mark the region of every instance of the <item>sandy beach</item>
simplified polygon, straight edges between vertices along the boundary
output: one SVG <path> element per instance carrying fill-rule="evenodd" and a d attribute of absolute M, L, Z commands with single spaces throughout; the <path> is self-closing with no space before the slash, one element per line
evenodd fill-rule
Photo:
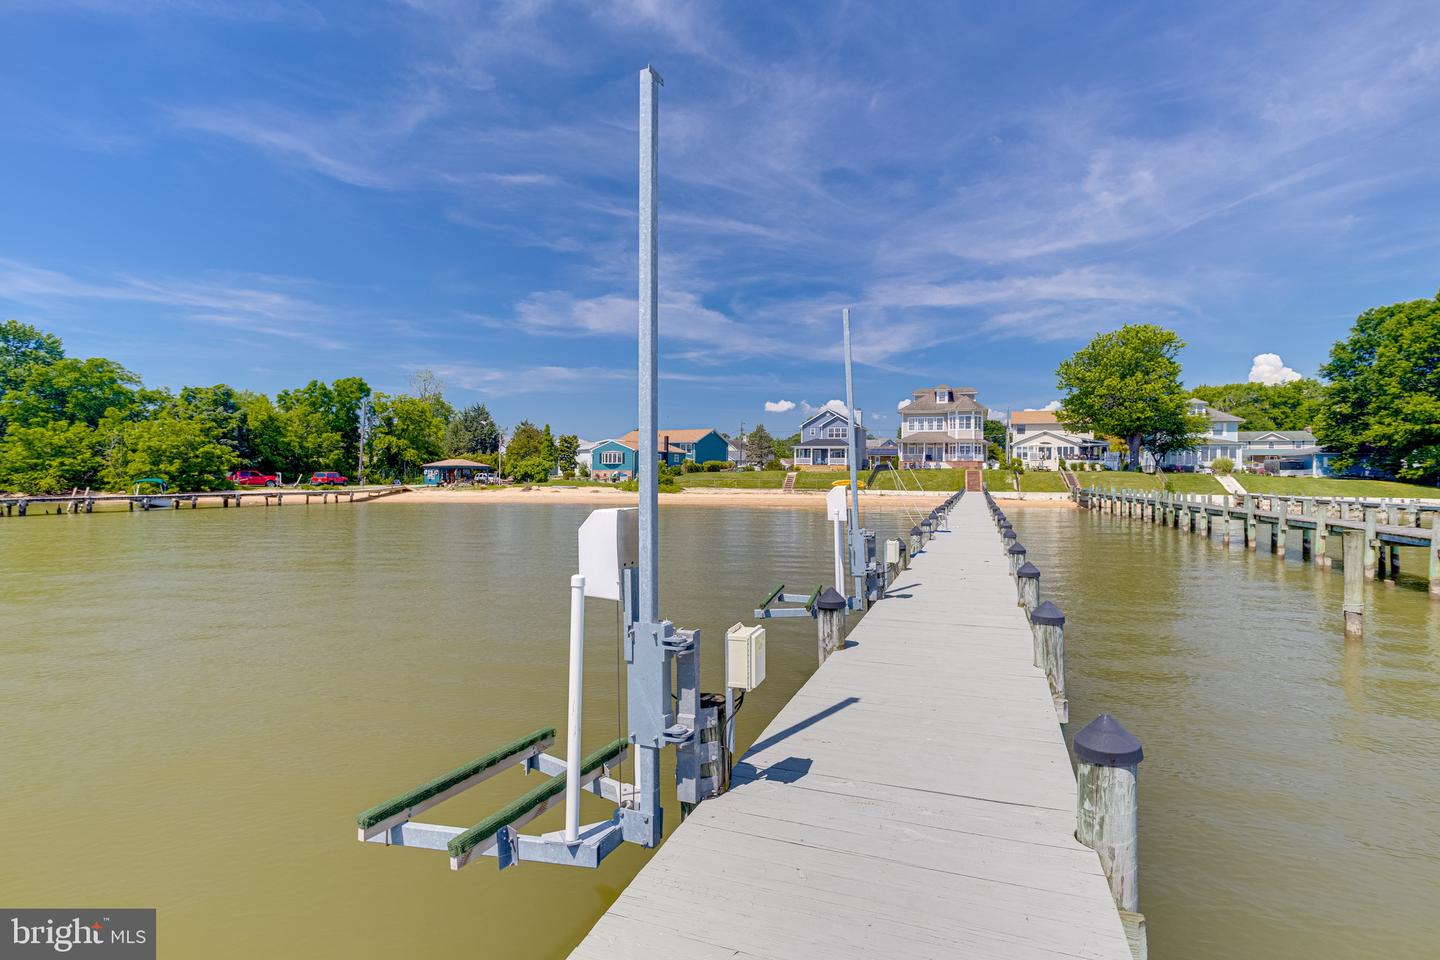
<path fill-rule="evenodd" d="M 599 506 L 635 505 L 639 501 L 636 493 L 600 487 L 535 486 L 528 490 L 517 487 L 451 490 L 418 490 L 375 500 L 375 504 L 479 503 L 588 504 Z M 760 490 L 705 488 L 659 495 L 660 506 L 737 506 L 773 508 L 823 510 L 824 503 L 823 491 L 798 491 L 786 494 L 777 490 Z M 862 506 L 869 509 L 926 510 L 943 501 L 944 495 L 905 495 L 861 492 Z"/>
<path fill-rule="evenodd" d="M 623 506 L 638 503 L 637 494 L 603 487 L 536 486 L 529 489 L 514 487 L 416 490 L 374 500 L 375 505 L 393 505 L 451 503 L 473 503 L 590 504 L 598 506 Z M 805 490 L 786 493 L 775 490 L 720 488 L 695 488 L 676 493 L 662 493 L 659 498 L 660 506 L 737 506 L 766 508 L 823 510 L 824 490 Z M 861 502 L 864 509 L 926 510 L 942 502 L 946 496 L 942 493 L 908 494 L 882 491 L 861 492 Z M 1069 500 L 1047 501 L 1014 501 L 1006 505 L 1049 508 L 1069 508 L 1074 506 Z"/>

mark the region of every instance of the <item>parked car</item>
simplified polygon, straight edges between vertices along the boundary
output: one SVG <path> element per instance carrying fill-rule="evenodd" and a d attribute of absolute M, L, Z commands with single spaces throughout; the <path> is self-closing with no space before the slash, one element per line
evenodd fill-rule
<path fill-rule="evenodd" d="M 347 478 L 334 471 L 318 471 L 313 473 L 309 481 L 310 485 L 343 485 L 349 482 Z"/>
<path fill-rule="evenodd" d="M 278 485 L 279 479 L 278 475 L 265 473 L 252 469 L 237 469 L 227 476 L 232 483 L 241 486 L 262 486 L 273 487 Z"/>

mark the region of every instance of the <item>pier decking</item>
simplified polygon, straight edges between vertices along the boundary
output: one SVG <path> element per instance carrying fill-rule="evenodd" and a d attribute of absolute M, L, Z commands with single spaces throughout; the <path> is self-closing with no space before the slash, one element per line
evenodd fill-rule
<path fill-rule="evenodd" d="M 162 501 L 167 509 L 184 504 L 194 510 L 202 503 L 239 508 L 244 500 L 260 500 L 267 506 L 283 506 L 286 497 L 309 504 L 314 497 L 325 503 L 355 502 L 357 495 L 363 502 L 415 489 L 405 485 L 370 485 L 337 488 L 256 487 L 200 492 L 175 492 L 140 494 L 75 493 L 71 494 L 16 494 L 0 495 L 0 517 L 25 517 L 32 507 L 40 513 L 72 514 L 91 513 L 98 507 L 125 505 L 131 510 L 148 511 Z"/>
<path fill-rule="evenodd" d="M 1130 960 L 1126 933 L 1096 853 L 1076 840 L 1076 784 L 1045 673 L 1034 665 L 1033 637 L 981 494 L 961 498 L 949 523 L 859 623 L 845 646 L 815 673 L 737 764 L 730 792 L 700 805 L 660 849 L 573 953 L 576 958 L 750 957 L 755 958 L 1097 958 Z"/>

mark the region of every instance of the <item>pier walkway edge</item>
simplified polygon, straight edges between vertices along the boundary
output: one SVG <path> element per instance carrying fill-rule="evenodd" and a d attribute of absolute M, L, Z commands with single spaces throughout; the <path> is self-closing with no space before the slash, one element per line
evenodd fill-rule
<path fill-rule="evenodd" d="M 1076 840 L 1076 783 L 1044 670 L 1034 665 L 1032 633 L 982 496 L 972 493 L 956 503 L 947 531 L 937 535 L 849 635 L 845 648 L 819 668 L 736 765 L 731 791 L 700 805 L 640 872 L 572 954 L 574 958 L 751 957 L 873 960 L 878 957 L 1095 958 L 1130 960 L 1126 933 L 1097 854 Z"/>

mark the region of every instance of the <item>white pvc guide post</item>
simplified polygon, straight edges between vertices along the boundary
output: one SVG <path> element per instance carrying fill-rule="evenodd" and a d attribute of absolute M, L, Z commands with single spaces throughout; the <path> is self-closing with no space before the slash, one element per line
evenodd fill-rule
<path fill-rule="evenodd" d="M 582 743 L 584 619 L 585 613 L 585 576 L 575 574 L 571 580 L 568 712 L 566 768 L 565 825 L 565 843 L 575 843 L 579 840 Z"/>

